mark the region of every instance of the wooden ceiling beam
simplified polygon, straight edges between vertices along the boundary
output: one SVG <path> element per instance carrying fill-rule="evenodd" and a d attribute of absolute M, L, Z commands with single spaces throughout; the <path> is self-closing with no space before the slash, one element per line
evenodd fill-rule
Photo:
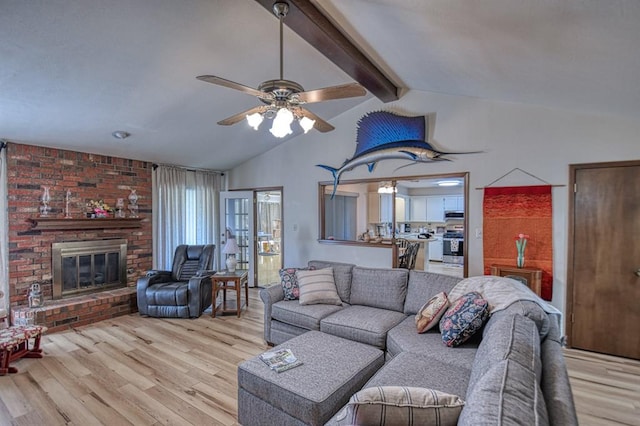
<path fill-rule="evenodd" d="M 391 102 L 399 99 L 399 88 L 373 63 L 327 18 L 320 11 L 310 0 L 287 0 L 289 11 L 284 21 L 286 25 L 354 79 L 383 102 Z M 255 0 L 273 14 L 273 8 L 274 0 Z"/>

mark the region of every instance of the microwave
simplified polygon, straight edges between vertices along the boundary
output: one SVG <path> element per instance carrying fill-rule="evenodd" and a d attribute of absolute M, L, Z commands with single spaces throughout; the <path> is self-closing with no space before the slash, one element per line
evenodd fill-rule
<path fill-rule="evenodd" d="M 462 211 L 445 211 L 444 214 L 444 218 L 445 220 L 454 219 L 464 219 L 464 212 Z"/>

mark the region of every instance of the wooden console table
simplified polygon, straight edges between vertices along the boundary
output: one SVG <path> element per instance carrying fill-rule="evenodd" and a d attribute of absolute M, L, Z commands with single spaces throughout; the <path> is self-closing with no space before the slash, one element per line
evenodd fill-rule
<path fill-rule="evenodd" d="M 244 305 L 248 307 L 249 296 L 248 291 L 248 270 L 237 270 L 234 272 L 219 272 L 211 276 L 212 282 L 212 317 L 216 318 L 216 311 L 220 311 L 221 314 L 230 313 L 235 313 L 240 317 L 242 305 L 242 287 L 244 284 L 245 294 L 245 301 Z M 236 291 L 236 302 L 234 307 L 227 304 L 226 292 L 228 289 Z M 223 299 L 221 303 L 217 305 L 217 297 L 219 289 L 223 291 Z"/>
<path fill-rule="evenodd" d="M 506 277 L 511 276 L 517 276 L 525 279 L 527 284 L 531 290 L 539 296 L 541 296 L 542 270 L 530 268 L 518 268 L 514 266 L 500 265 L 491 265 L 491 275 Z"/>

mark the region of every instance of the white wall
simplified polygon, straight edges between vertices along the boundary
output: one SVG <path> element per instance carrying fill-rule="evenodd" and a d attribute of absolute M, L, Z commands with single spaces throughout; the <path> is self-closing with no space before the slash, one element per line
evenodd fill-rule
<path fill-rule="evenodd" d="M 356 123 L 366 113 L 377 110 L 386 110 L 411 115 L 435 114 L 435 120 L 431 120 L 433 139 L 429 142 L 442 151 L 485 151 L 481 154 L 450 156 L 453 161 L 414 165 L 394 172 L 404 162 L 394 160 L 382 161 L 370 175 L 364 166 L 343 175 L 344 179 L 435 174 L 470 171 L 469 218 L 469 275 L 477 275 L 483 272 L 482 240 L 473 238 L 476 228 L 482 228 L 482 191 L 474 189 L 487 185 L 516 166 L 552 184 L 568 185 L 568 164 L 640 159 L 640 121 L 610 116 L 598 115 L 527 105 L 415 91 L 410 91 L 399 101 L 387 104 L 372 99 L 332 120 L 336 130 L 324 134 L 314 131 L 297 137 L 233 169 L 230 174 L 230 189 L 273 186 L 284 186 L 285 266 L 301 266 L 311 259 L 323 259 L 355 263 L 362 266 L 391 267 L 390 249 L 318 244 L 318 182 L 331 180 L 330 173 L 314 165 L 325 164 L 337 167 L 355 152 Z M 567 265 L 568 186 L 553 187 L 554 269 L 554 295 L 552 304 L 564 311 Z M 500 182 L 501 186 L 516 184 L 539 184 L 533 179 L 521 174 Z"/>

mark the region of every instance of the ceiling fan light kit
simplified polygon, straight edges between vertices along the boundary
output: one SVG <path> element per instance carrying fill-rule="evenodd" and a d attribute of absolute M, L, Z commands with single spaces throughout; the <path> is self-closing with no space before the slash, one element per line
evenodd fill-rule
<path fill-rule="evenodd" d="M 273 4 L 273 12 L 279 20 L 280 36 L 280 78 L 275 80 L 267 80 L 260 84 L 256 89 L 219 77 L 211 75 L 202 75 L 195 78 L 203 81 L 244 92 L 255 96 L 265 104 L 234 115 L 218 122 L 219 125 L 232 125 L 246 119 L 250 127 L 257 131 L 265 118 L 274 120 L 270 131 L 275 137 L 282 138 L 292 133 L 291 124 L 296 119 L 306 135 L 313 127 L 322 132 L 334 131 L 334 127 L 310 111 L 301 106 L 304 104 L 366 95 L 366 91 L 359 83 L 353 83 L 307 91 L 299 84 L 293 81 L 285 80 L 283 76 L 283 21 L 289 10 L 288 3 L 280 1 Z"/>
<path fill-rule="evenodd" d="M 278 110 L 274 119 L 273 124 L 270 131 L 275 137 L 281 138 L 286 136 L 292 133 L 291 124 L 294 120 L 294 116 L 292 112 L 286 108 L 283 107 Z"/>

